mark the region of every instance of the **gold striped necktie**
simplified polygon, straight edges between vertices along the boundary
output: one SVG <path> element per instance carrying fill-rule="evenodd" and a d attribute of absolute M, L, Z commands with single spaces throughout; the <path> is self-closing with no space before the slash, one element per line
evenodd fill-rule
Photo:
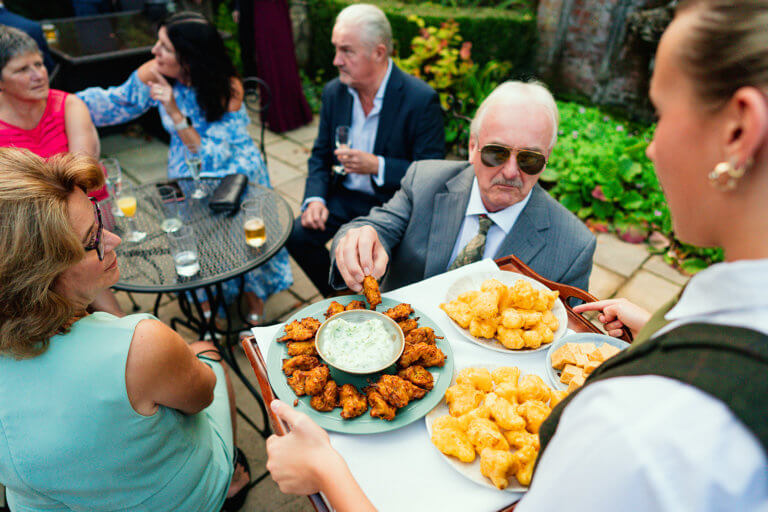
<path fill-rule="evenodd" d="M 494 222 L 486 215 L 482 213 L 479 217 L 479 228 L 477 233 L 459 253 L 453 262 L 447 270 L 452 270 L 476 261 L 482 259 L 486 242 L 488 230 Z"/>

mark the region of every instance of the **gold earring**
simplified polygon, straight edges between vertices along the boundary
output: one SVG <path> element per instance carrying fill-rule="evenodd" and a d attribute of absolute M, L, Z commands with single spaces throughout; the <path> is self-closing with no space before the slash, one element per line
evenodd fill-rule
<path fill-rule="evenodd" d="M 741 166 L 735 166 L 730 160 L 718 163 L 708 176 L 711 185 L 722 191 L 731 191 L 735 189 L 739 179 L 742 177 L 751 166 L 753 162 L 752 158 L 748 158 L 746 162 Z"/>

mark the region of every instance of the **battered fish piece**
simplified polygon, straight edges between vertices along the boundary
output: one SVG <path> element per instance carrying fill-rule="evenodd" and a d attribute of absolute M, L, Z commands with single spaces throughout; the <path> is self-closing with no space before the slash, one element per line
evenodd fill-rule
<path fill-rule="evenodd" d="M 398 372 L 398 376 L 426 390 L 431 390 L 434 385 L 434 379 L 431 373 L 423 367 L 418 365 L 412 365 Z"/>
<path fill-rule="evenodd" d="M 345 306 L 333 300 L 325 313 L 325 318 L 327 319 L 334 315 L 345 311 Z"/>
<path fill-rule="evenodd" d="M 458 384 L 449 387 L 446 391 L 445 396 L 449 409 L 450 416 L 458 417 L 464 415 L 478 407 L 483 401 L 484 397 L 484 393 L 467 384 Z"/>
<path fill-rule="evenodd" d="M 514 461 L 515 475 L 519 483 L 524 486 L 529 486 L 532 478 L 533 469 L 539 452 L 531 446 L 525 446 L 513 453 Z"/>
<path fill-rule="evenodd" d="M 314 396 L 310 399 L 310 406 L 315 409 L 322 412 L 327 412 L 331 411 L 338 406 L 339 394 L 339 390 L 335 380 L 329 379 L 326 383 L 321 394 Z"/>
<path fill-rule="evenodd" d="M 418 323 L 419 317 L 414 318 L 410 318 L 397 322 L 403 332 L 404 336 L 407 336 L 410 332 L 418 327 Z"/>
<path fill-rule="evenodd" d="M 345 310 L 348 311 L 353 310 L 366 309 L 365 303 L 363 301 L 355 300 L 353 301 L 352 301 L 346 306 Z"/>
<path fill-rule="evenodd" d="M 370 306 L 370 310 L 375 310 L 377 305 L 381 303 L 381 295 L 379 289 L 379 285 L 376 279 L 372 276 L 365 276 L 363 283 L 363 294 Z"/>
<path fill-rule="evenodd" d="M 539 375 L 529 374 L 520 378 L 518 384 L 518 402 L 523 403 L 530 400 L 537 400 L 546 404 L 550 400 L 551 390 Z"/>
<path fill-rule="evenodd" d="M 505 438 L 501 433 L 498 426 L 489 419 L 479 418 L 471 421 L 466 431 L 467 436 L 477 451 L 480 452 L 486 448 L 491 448 L 499 450 L 509 450 L 509 445 Z"/>
<path fill-rule="evenodd" d="M 473 317 L 471 309 L 467 303 L 456 300 L 446 303 L 442 303 L 439 307 L 453 320 L 461 327 L 465 329 L 468 328 Z"/>
<path fill-rule="evenodd" d="M 320 321 L 312 317 L 307 317 L 301 320 L 295 320 L 285 326 L 285 335 L 277 340 L 278 342 L 291 341 L 305 341 L 311 338 L 313 338 L 321 323 Z"/>
<path fill-rule="evenodd" d="M 490 448 L 485 448 L 480 453 L 480 470 L 483 475 L 489 478 L 498 489 L 505 489 L 509 484 L 507 476 L 515 466 L 516 460 L 514 456 L 511 452 L 504 450 L 498 450 Z"/>
<path fill-rule="evenodd" d="M 315 356 L 319 355 L 318 354 L 316 348 L 314 338 L 306 341 L 292 342 L 287 342 L 287 352 L 290 357 L 302 355 Z"/>
<path fill-rule="evenodd" d="M 320 365 L 320 361 L 316 357 L 307 355 L 300 355 L 287 359 L 283 359 L 282 368 L 283 371 L 286 376 L 291 376 L 297 370 L 310 370 Z"/>
<path fill-rule="evenodd" d="M 538 434 L 541 425 L 549 415 L 552 410 L 543 403 L 537 400 L 530 400 L 517 406 L 516 410 L 518 414 L 524 418 L 526 422 L 526 429 L 533 434 Z"/>
<path fill-rule="evenodd" d="M 432 345 L 425 343 L 419 343 L 412 345 L 406 344 L 402 355 L 398 362 L 399 368 L 404 368 L 416 364 L 425 367 L 429 367 L 436 366 L 440 367 L 444 366 L 446 356 L 436 345 Z"/>
<path fill-rule="evenodd" d="M 540 448 L 540 440 L 538 434 L 532 434 L 524 430 L 518 430 L 516 431 L 510 431 L 504 432 L 504 435 L 511 447 L 515 449 L 520 449 L 526 446 L 532 446 L 537 452 Z"/>
<path fill-rule="evenodd" d="M 466 384 L 485 392 L 490 392 L 493 387 L 493 384 L 490 371 L 486 368 L 475 368 L 469 367 L 460 370 L 456 378 L 457 384 Z"/>
<path fill-rule="evenodd" d="M 345 419 L 351 419 L 359 416 L 366 412 L 368 405 L 366 397 L 359 393 L 357 389 L 351 384 L 344 384 L 339 391 L 339 403 L 342 408 L 341 417 Z"/>
<path fill-rule="evenodd" d="M 368 405 L 371 407 L 370 416 L 380 418 L 389 421 L 393 420 L 396 414 L 397 408 L 389 404 L 380 393 L 376 390 L 375 386 L 371 386 L 366 389 Z"/>
<path fill-rule="evenodd" d="M 405 303 L 401 303 L 385 311 L 384 314 L 397 322 L 404 320 L 410 316 L 414 311 L 410 304 Z"/>
<path fill-rule="evenodd" d="M 506 430 L 523 430 L 526 426 L 526 422 L 516 411 L 515 406 L 495 393 L 490 393 L 485 397 L 484 404 L 489 407 L 491 414 L 497 425 Z"/>
<path fill-rule="evenodd" d="M 408 385 L 413 386 L 410 382 L 394 375 L 384 374 L 375 385 L 376 389 L 388 403 L 397 408 L 405 407 L 410 402 L 411 396 L 411 391 Z"/>
<path fill-rule="evenodd" d="M 434 445 L 444 454 L 458 458 L 461 462 L 470 462 L 474 461 L 476 454 L 473 446 L 464 432 L 459 426 L 456 419 L 451 416 L 446 415 L 438 418 L 433 422 L 431 439 Z"/>
<path fill-rule="evenodd" d="M 495 318 L 485 319 L 478 317 L 473 317 L 470 322 L 469 329 L 470 335 L 477 337 L 492 339 L 496 332 L 498 323 Z"/>
<path fill-rule="evenodd" d="M 457 420 L 459 425 L 463 431 L 466 431 L 470 423 L 476 419 L 480 418 L 489 419 L 491 414 L 490 408 L 484 404 L 483 404 L 478 407 L 458 417 Z"/>
<path fill-rule="evenodd" d="M 422 343 L 435 344 L 437 339 L 444 339 L 444 337 L 436 336 L 433 329 L 429 327 L 420 327 L 409 331 L 405 338 L 405 342 L 411 344 Z"/>
<path fill-rule="evenodd" d="M 505 366 L 494 369 L 491 373 L 492 378 L 495 383 L 499 384 L 503 382 L 510 382 L 512 386 L 517 386 L 520 374 L 520 370 L 516 367 Z"/>

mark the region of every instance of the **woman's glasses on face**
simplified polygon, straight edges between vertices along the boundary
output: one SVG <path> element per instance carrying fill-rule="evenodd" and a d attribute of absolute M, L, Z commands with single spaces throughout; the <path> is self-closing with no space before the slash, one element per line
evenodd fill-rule
<path fill-rule="evenodd" d="M 104 256 L 103 235 L 103 224 L 100 209 L 96 201 L 92 197 L 91 200 L 94 206 L 95 213 L 95 217 L 97 221 L 97 228 L 96 235 L 92 242 L 84 247 L 84 251 L 96 250 L 99 261 L 103 261 Z"/>
<path fill-rule="evenodd" d="M 524 173 L 531 175 L 535 175 L 542 171 L 546 163 L 546 158 L 542 153 L 532 150 L 519 150 L 498 144 L 488 144 L 483 146 L 480 152 L 481 162 L 488 167 L 496 167 L 500 166 L 509 160 L 513 152 L 516 152 L 516 161 L 519 169 Z"/>

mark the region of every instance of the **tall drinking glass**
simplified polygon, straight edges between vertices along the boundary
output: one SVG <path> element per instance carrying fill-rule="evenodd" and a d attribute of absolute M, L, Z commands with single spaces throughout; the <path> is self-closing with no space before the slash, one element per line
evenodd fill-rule
<path fill-rule="evenodd" d="M 200 153 L 200 147 L 195 145 L 188 145 L 184 147 L 185 160 L 186 164 L 195 183 L 195 189 L 192 194 L 192 197 L 196 199 L 201 199 L 207 196 L 208 192 L 206 187 L 200 180 L 202 161 Z"/>
<path fill-rule="evenodd" d="M 114 158 L 108 158 L 100 160 L 100 161 L 106 173 L 106 182 L 108 193 L 114 200 L 112 203 L 112 213 L 116 216 L 124 216 L 117 205 L 117 199 L 120 194 L 120 189 L 122 185 L 122 176 L 121 167 L 118 160 Z"/>
<path fill-rule="evenodd" d="M 191 227 L 187 226 L 182 226 L 177 230 L 168 234 L 168 238 L 171 254 L 174 260 L 176 272 L 181 276 L 190 277 L 196 274 L 200 271 L 200 266 L 198 256 L 197 239 Z"/>
<path fill-rule="evenodd" d="M 120 195 L 117 201 L 117 205 L 127 220 L 128 231 L 122 238 L 128 242 L 140 242 L 146 237 L 146 233 L 135 229 L 134 218 L 137 208 L 137 197 L 135 187 L 129 183 L 125 183 L 121 188 Z"/>
<path fill-rule="evenodd" d="M 335 144 L 337 149 L 347 149 L 351 147 L 350 136 L 350 127 L 345 125 L 340 125 L 336 127 L 335 134 Z M 335 174 L 342 175 L 347 175 L 343 165 L 335 165 L 331 168 Z"/>
<path fill-rule="evenodd" d="M 244 201 L 241 206 L 244 216 L 244 227 L 246 244 L 251 247 L 255 248 L 259 248 L 266 242 L 266 231 L 263 213 L 263 200 L 259 198 Z"/>
<path fill-rule="evenodd" d="M 167 233 L 175 232 L 181 227 L 183 223 L 181 218 L 180 207 L 176 190 L 170 186 L 159 186 L 157 189 L 159 203 L 158 210 L 162 217 L 161 229 Z"/>

